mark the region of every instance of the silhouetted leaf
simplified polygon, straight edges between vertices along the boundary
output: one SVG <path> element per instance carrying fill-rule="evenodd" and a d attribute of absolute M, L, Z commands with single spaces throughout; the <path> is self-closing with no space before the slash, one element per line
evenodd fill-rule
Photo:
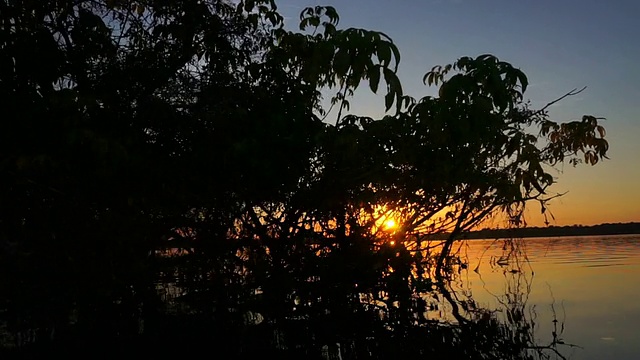
<path fill-rule="evenodd" d="M 378 89 L 378 86 L 380 78 L 380 70 L 378 66 L 372 66 L 374 67 L 370 67 L 368 71 L 369 81 L 370 88 L 372 92 L 376 93 Z"/>

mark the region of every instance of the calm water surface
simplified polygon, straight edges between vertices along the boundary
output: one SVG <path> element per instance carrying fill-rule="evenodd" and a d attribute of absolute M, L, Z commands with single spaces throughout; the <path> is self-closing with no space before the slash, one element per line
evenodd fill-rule
<path fill-rule="evenodd" d="M 506 261 L 503 241 L 473 240 L 464 242 L 459 250 L 465 255 L 469 265 L 458 284 L 459 290 L 469 292 L 480 305 L 498 309 L 502 303 L 514 300 L 524 301 L 535 317 L 536 337 L 542 345 L 552 340 L 554 312 L 557 320 L 557 331 L 564 341 L 581 347 L 562 346 L 562 353 L 573 359 L 640 359 L 640 235 L 533 238 L 523 240 L 521 244 L 525 251 Z"/>

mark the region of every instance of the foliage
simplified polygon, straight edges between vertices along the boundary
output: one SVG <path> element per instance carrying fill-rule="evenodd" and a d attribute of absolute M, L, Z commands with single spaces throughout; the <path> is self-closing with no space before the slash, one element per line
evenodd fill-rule
<path fill-rule="evenodd" d="M 455 265 L 449 249 L 460 235 L 500 211 L 516 226 L 521 225 L 524 205 L 535 199 L 544 206 L 552 179 L 548 167 L 567 161 L 595 164 L 608 152 L 604 130 L 592 115 L 562 125 L 549 120 L 546 108 L 533 111 L 523 99 L 528 82 L 523 72 L 491 55 L 462 58 L 450 65 L 435 67 L 424 77 L 426 84 L 440 86 L 438 96 L 415 99 L 404 94 L 396 74 L 401 55 L 390 37 L 375 31 L 338 27 L 339 16 L 333 7 L 307 8 L 300 15 L 300 32 L 286 29 L 274 1 L 179 0 L 29 1 L 12 0 L 0 2 L 0 93 L 8 116 L 0 136 L 0 270 L 3 274 L 0 310 L 11 334 L 28 334 L 39 343 L 81 336 L 108 339 L 163 333 L 173 313 L 229 332 L 221 341 L 236 341 L 246 329 L 269 328 L 277 333 L 295 318 L 310 329 L 307 346 L 317 352 L 323 345 L 351 339 L 388 336 L 401 342 L 436 326 L 424 316 L 428 309 L 422 295 L 451 297 L 446 286 Z M 349 99 L 364 81 L 372 92 L 383 91 L 387 115 L 377 120 L 349 113 Z M 331 104 L 338 107 L 335 125 L 325 121 L 332 111 L 324 108 L 320 90 L 334 91 Z M 430 235 L 448 233 L 443 244 L 424 247 Z M 391 232 L 380 224 L 391 217 L 401 225 Z M 478 324 L 456 310 L 459 323 Z M 16 336 L 17 346 L 31 342 Z"/>

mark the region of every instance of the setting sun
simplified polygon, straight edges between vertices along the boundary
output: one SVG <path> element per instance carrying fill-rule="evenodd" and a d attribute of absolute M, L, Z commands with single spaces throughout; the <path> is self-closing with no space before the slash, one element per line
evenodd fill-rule
<path fill-rule="evenodd" d="M 397 226 L 396 222 L 392 219 L 389 219 L 384 222 L 385 229 L 391 229 L 396 227 Z"/>

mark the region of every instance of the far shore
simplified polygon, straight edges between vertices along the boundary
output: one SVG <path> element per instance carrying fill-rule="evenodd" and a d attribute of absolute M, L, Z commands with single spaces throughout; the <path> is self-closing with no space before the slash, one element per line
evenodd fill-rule
<path fill-rule="evenodd" d="M 515 229 L 484 229 L 470 232 L 464 235 L 462 239 L 489 239 L 512 238 L 527 238 L 550 237 L 590 236 L 599 235 L 627 235 L 640 234 L 640 222 L 633 222 L 629 223 L 608 223 L 589 226 L 578 225 L 566 226 L 530 227 Z M 442 234 L 436 238 L 441 239 L 446 238 L 447 234 Z"/>

